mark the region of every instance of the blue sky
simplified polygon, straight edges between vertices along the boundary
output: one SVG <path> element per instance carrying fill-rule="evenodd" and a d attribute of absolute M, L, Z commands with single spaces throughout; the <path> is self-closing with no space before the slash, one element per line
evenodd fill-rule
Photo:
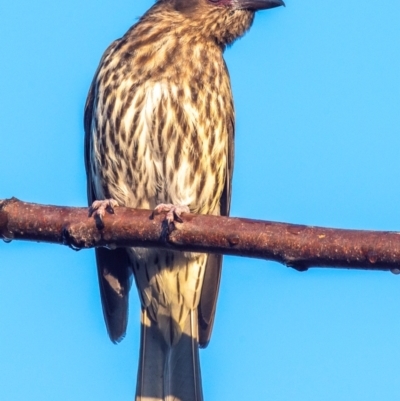
<path fill-rule="evenodd" d="M 311 0 L 304 2 L 286 0 L 287 7 L 258 13 L 252 30 L 225 52 L 231 76 L 237 116 L 236 147 L 232 215 L 270 220 L 356 229 L 400 230 L 400 72 L 400 2 L 332 1 Z M 226 257 L 214 333 L 209 347 L 201 353 L 205 400 L 235 400 L 254 399 L 280 401 L 393 400 L 399 397 L 400 350 L 395 340 L 400 334 L 400 278 L 389 273 L 318 269 L 302 274 L 272 262 Z M 25 201 L 82 207 L 86 204 L 82 120 L 85 97 L 100 57 L 110 42 L 122 35 L 153 2 L 149 1 L 84 1 L 17 0 L 0 5 L 2 44 L 0 70 L 0 198 L 15 196 Z M 9 401 L 130 400 L 134 396 L 139 340 L 139 305 L 135 291 L 131 297 L 130 322 L 126 339 L 116 347 L 109 341 L 103 323 L 92 250 L 76 252 L 56 245 L 14 242 L 0 245 L 0 399 Z"/>

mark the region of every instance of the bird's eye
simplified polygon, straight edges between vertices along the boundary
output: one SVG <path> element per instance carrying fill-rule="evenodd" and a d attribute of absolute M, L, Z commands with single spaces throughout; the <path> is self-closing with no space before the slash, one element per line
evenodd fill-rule
<path fill-rule="evenodd" d="M 220 2 L 222 0 L 207 0 L 211 3 L 216 4 Z"/>

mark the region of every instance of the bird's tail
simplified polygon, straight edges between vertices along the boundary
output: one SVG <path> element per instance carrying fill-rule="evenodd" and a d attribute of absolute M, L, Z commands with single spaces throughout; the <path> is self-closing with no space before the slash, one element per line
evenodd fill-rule
<path fill-rule="evenodd" d="M 146 310 L 142 310 L 141 339 L 141 344 L 136 395 L 136 401 L 203 401 L 199 358 L 198 335 L 198 326 L 197 310 L 190 311 L 181 336 L 174 345 L 169 345 L 165 340 L 163 335 L 156 325 L 149 319 Z"/>

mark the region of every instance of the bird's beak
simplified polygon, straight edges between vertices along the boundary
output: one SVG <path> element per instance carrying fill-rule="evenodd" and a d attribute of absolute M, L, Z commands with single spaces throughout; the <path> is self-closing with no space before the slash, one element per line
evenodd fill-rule
<path fill-rule="evenodd" d="M 264 9 L 268 9 L 281 6 L 285 6 L 285 3 L 281 0 L 236 0 L 237 7 L 241 9 L 247 9 L 255 11 Z"/>

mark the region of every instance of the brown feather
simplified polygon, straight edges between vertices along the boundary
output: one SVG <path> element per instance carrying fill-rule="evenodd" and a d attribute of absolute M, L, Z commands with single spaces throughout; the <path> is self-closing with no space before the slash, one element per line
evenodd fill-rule
<path fill-rule="evenodd" d="M 99 248 L 95 250 L 102 307 L 108 333 L 111 340 L 115 343 L 120 341 L 124 338 L 126 330 L 128 317 L 128 297 L 131 284 L 131 272 L 130 263 L 126 249 L 121 248 L 115 250 L 111 250 L 103 248 Z M 93 185 L 90 173 L 90 135 L 89 135 L 91 124 L 94 93 L 92 85 L 89 91 L 85 107 L 84 117 L 85 139 L 85 164 L 88 177 L 87 184 L 87 193 L 89 205 L 97 199 L 94 194 Z M 114 277 L 115 281 L 109 279 Z M 114 288 L 119 288 L 118 292 Z"/>
<path fill-rule="evenodd" d="M 88 200 L 112 198 L 124 207 L 153 208 L 161 202 L 190 207 L 190 212 L 229 216 L 234 149 L 234 111 L 229 76 L 223 57 L 224 48 L 250 29 L 255 12 L 240 6 L 242 1 L 248 4 L 261 4 L 264 0 L 159 0 L 148 11 L 122 38 L 112 43 L 103 55 L 89 91 L 85 109 L 85 163 L 88 181 Z M 115 342 L 122 338 L 126 329 L 130 280 L 133 271 L 142 306 L 142 328 L 140 364 L 138 374 L 137 399 L 196 401 L 202 400 L 198 346 L 205 347 L 210 339 L 214 320 L 221 273 L 222 256 L 137 248 L 110 250 L 97 248 L 96 255 L 103 310 L 110 338 Z"/>

